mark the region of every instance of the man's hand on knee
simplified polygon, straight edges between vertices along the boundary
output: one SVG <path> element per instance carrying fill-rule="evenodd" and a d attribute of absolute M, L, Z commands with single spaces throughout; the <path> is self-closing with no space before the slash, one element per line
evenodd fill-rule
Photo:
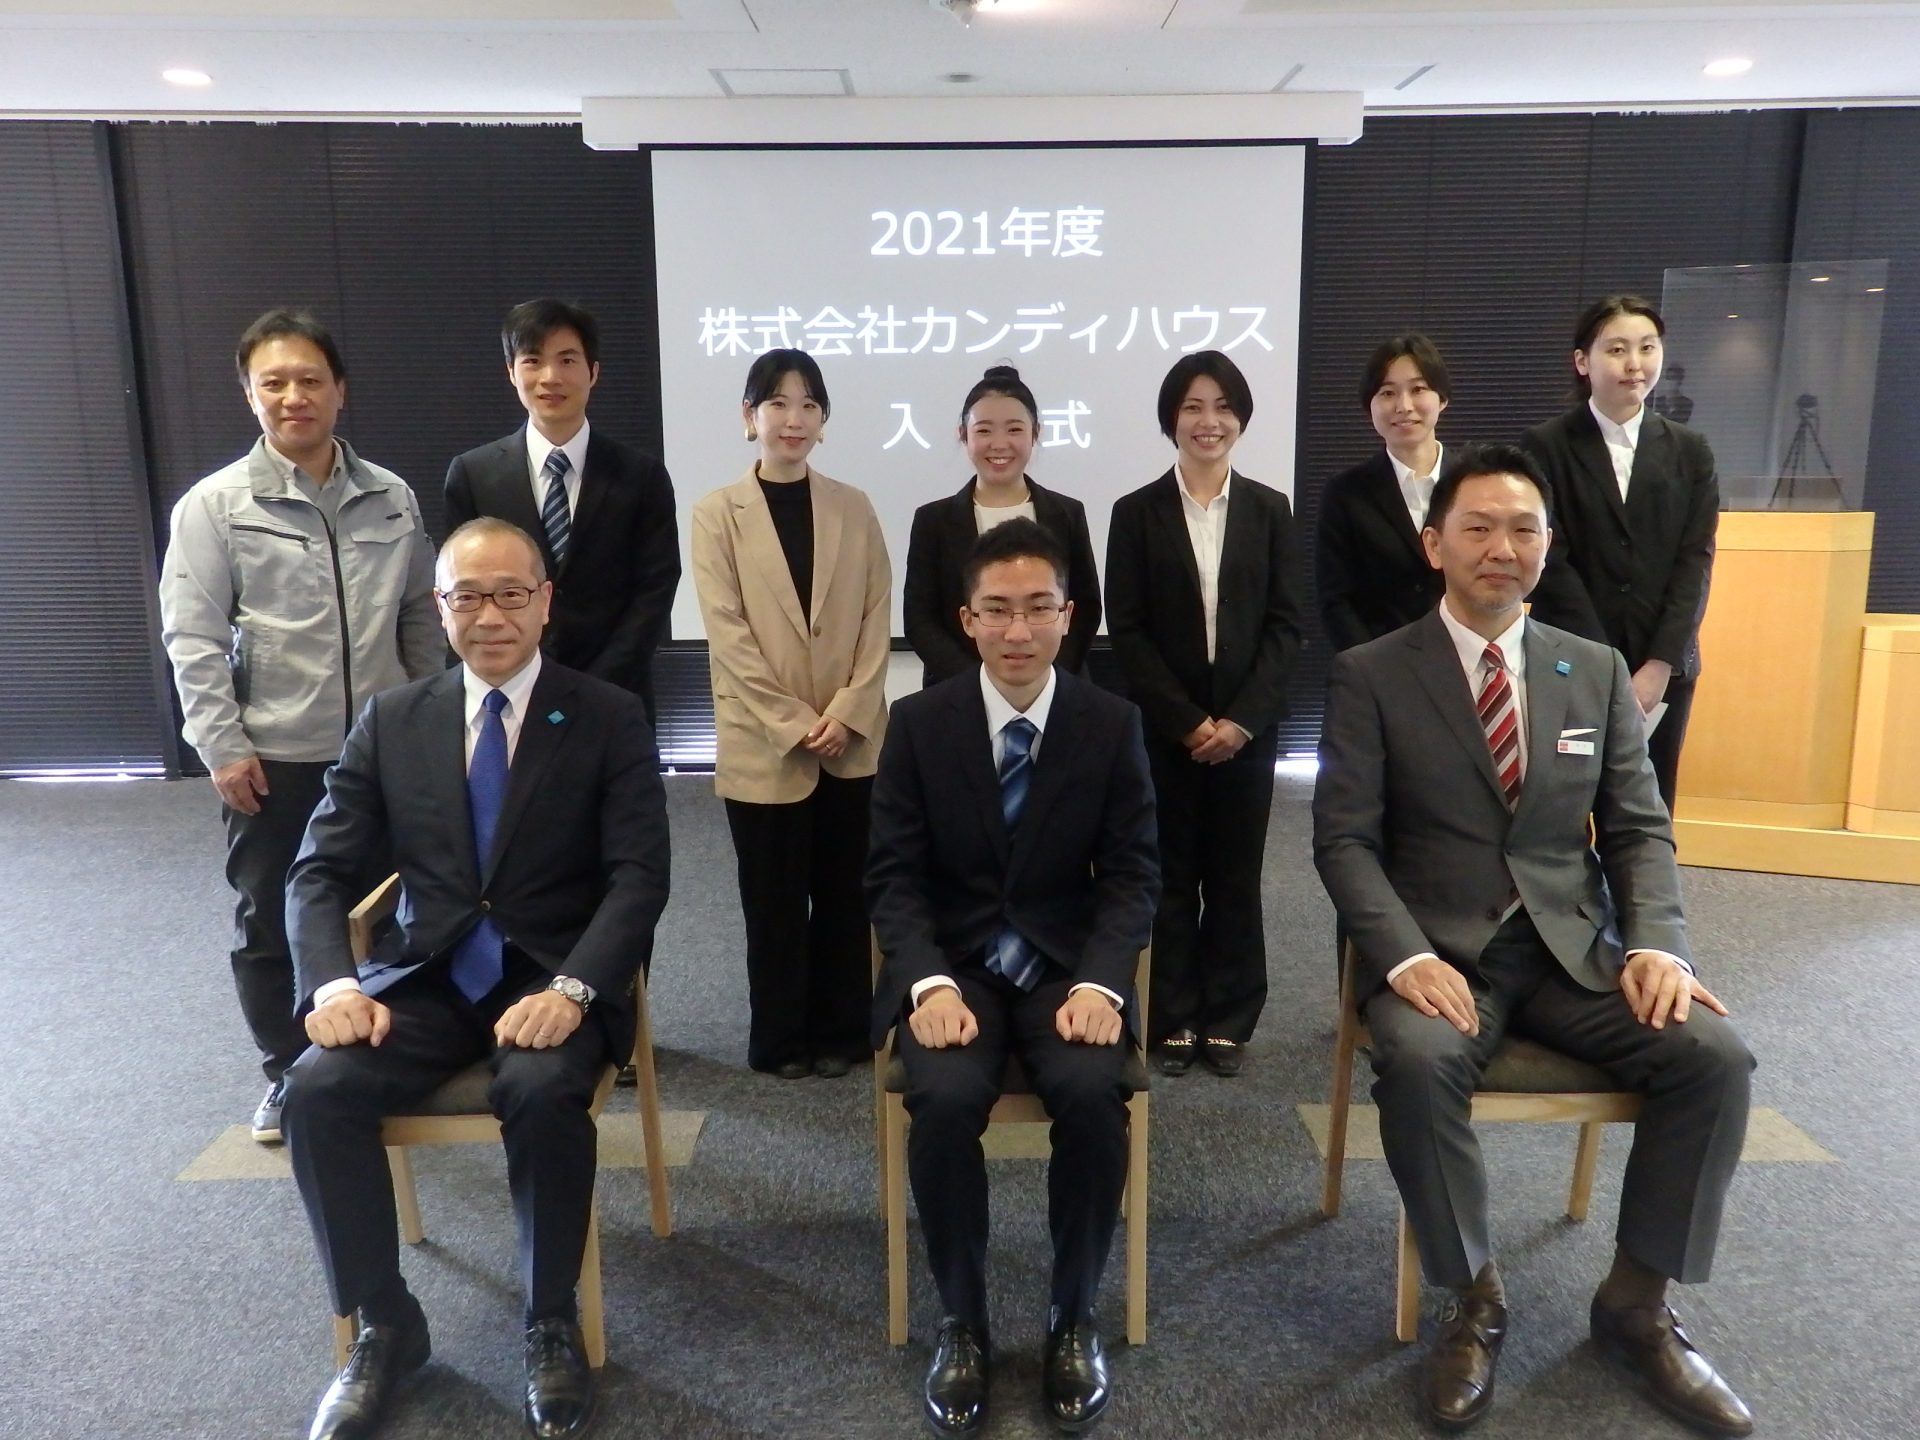
<path fill-rule="evenodd" d="M 1455 968 L 1436 958 L 1426 958 L 1415 962 L 1391 978 L 1391 989 L 1425 1015 L 1444 1019 L 1464 1034 L 1472 1036 L 1479 1032 L 1477 1005 L 1464 976 Z"/>
<path fill-rule="evenodd" d="M 522 998 L 507 1009 L 496 1022 L 494 1033 L 497 1044 L 536 1049 L 556 1047 L 564 1042 L 580 1025 L 584 1012 L 580 1006 L 557 991 L 541 990 Z"/>
<path fill-rule="evenodd" d="M 1620 975 L 1621 992 L 1638 1020 L 1657 1029 L 1663 1028 L 1669 1019 L 1679 1025 L 1687 1020 L 1691 1003 L 1697 1002 L 1723 1016 L 1728 1014 L 1727 1008 L 1682 965 L 1659 951 L 1639 950 L 1631 953 Z"/>
<path fill-rule="evenodd" d="M 305 1031 L 310 1041 L 324 1048 L 335 1048 L 362 1042 L 378 1047 L 390 1029 L 391 1015 L 389 1007 L 357 990 L 347 990 L 332 996 L 323 1004 L 314 1008 L 304 1019 Z"/>
<path fill-rule="evenodd" d="M 979 1035 L 977 1019 L 954 987 L 943 985 L 926 992 L 907 1017 L 909 1028 L 916 1041 L 926 1048 L 939 1049 L 968 1044 Z"/>
<path fill-rule="evenodd" d="M 1074 990 L 1056 1013 L 1056 1028 L 1064 1040 L 1095 1045 L 1112 1045 L 1118 1042 L 1123 1028 L 1120 1013 L 1108 996 L 1089 986 Z"/>

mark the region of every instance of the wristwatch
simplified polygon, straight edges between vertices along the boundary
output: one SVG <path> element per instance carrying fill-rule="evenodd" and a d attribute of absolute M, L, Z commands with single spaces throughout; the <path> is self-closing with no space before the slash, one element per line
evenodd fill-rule
<path fill-rule="evenodd" d="M 555 976 L 547 988 L 552 991 L 559 993 L 579 1006 L 583 1016 L 590 1009 L 592 1002 L 592 993 L 582 981 L 566 976 Z"/>

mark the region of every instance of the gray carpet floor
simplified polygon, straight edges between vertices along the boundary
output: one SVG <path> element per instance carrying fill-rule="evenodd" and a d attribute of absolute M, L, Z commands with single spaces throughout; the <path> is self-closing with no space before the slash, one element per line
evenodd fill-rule
<path fill-rule="evenodd" d="M 300 1208 L 289 1181 L 177 1179 L 227 1127 L 245 1121 L 261 1089 L 226 971 L 229 908 L 212 790 L 201 782 L 71 785 L 0 782 L 0 1310 L 12 1355 L 0 1363 L 0 1437 L 300 1437 L 331 1370 L 326 1299 Z M 870 1074 L 786 1084 L 745 1070 L 745 981 L 730 843 L 707 779 L 670 779 L 676 893 L 661 927 L 653 995 L 665 1104 L 708 1114 L 690 1165 L 672 1171 L 676 1234 L 653 1239 L 638 1171 L 606 1172 L 601 1182 L 610 1355 L 599 1434 L 606 1437 L 911 1436 L 935 1303 L 914 1239 L 913 1345 L 885 1344 L 883 1235 L 875 1201 Z M 1705 978 L 1732 1007 L 1760 1059 L 1755 1105 L 1772 1108 L 1831 1159 L 1748 1163 L 1738 1178 L 1715 1281 L 1679 1296 L 1695 1337 L 1737 1381 L 1768 1435 L 1810 1440 L 1920 1435 L 1920 1067 L 1920 889 L 1689 870 L 1685 892 Z M 1308 782 L 1281 780 L 1266 865 L 1271 998 L 1244 1077 L 1160 1080 L 1154 1093 L 1149 1344 L 1114 1347 L 1118 1394 L 1105 1435 L 1381 1437 L 1422 1434 L 1414 1413 L 1419 1350 L 1391 1339 L 1394 1196 L 1382 1162 L 1351 1161 L 1342 1216 L 1318 1220 L 1319 1157 L 1295 1107 L 1326 1099 L 1334 989 L 1331 912 L 1308 860 Z M 1610 1439 L 1684 1435 L 1606 1369 L 1584 1337 L 1585 1301 L 1606 1264 L 1626 1135 L 1610 1134 L 1589 1223 L 1562 1218 L 1572 1132 L 1529 1125 L 1487 1132 L 1503 1267 L 1515 1316 L 1487 1437 Z M 429 1240 L 403 1262 L 434 1324 L 435 1361 L 408 1386 L 383 1433 L 396 1438 L 522 1435 L 511 1223 L 497 1151 L 472 1146 L 425 1152 L 418 1163 Z M 1044 1435 L 1036 1387 L 1047 1265 L 1042 1166 L 1006 1160 L 994 1168 L 995 1438 Z M 1116 1254 L 1105 1311 L 1117 1333 L 1123 1260 Z"/>

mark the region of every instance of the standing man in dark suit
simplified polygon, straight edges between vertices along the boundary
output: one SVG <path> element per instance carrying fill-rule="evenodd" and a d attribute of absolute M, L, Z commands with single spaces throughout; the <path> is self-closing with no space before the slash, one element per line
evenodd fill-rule
<path fill-rule="evenodd" d="M 1625 656 L 1639 708 L 1648 715 L 1665 706 L 1647 742 L 1661 796 L 1671 815 L 1677 792 L 1677 772 L 1701 660 L 1697 634 L 1707 606 L 1719 507 L 1715 460 L 1705 437 L 1644 403 L 1661 376 L 1664 322 L 1652 304 L 1632 296 L 1609 296 L 1589 308 L 1577 325 L 1572 365 L 1583 400 L 1571 410 L 1528 431 L 1521 440 L 1553 488 L 1555 547 L 1569 563 L 1555 566 L 1534 598 L 1534 615 L 1543 622 L 1606 641 Z"/>
<path fill-rule="evenodd" d="M 600 372 L 598 327 L 593 315 L 577 305 L 540 298 L 513 307 L 501 329 L 508 374 L 529 420 L 515 433 L 454 458 L 443 490 L 449 530 L 483 514 L 505 518 L 538 540 L 553 587 L 552 617 L 541 645 L 551 659 L 640 695 L 650 723 L 656 720 L 650 661 L 670 628 L 670 612 L 681 569 L 673 489 L 661 462 L 590 426 L 585 409 Z"/>
<path fill-rule="evenodd" d="M 397 1378 L 425 1362 L 430 1350 L 426 1318 L 400 1275 L 392 1186 L 380 1139 L 380 1120 L 481 1059 L 493 1070 L 489 1099 L 502 1124 L 525 1294 L 526 1423 L 539 1440 L 582 1435 L 593 1417 L 594 1386 L 574 1305 L 594 1186 L 596 1129 L 589 1107 L 604 1068 L 631 1051 L 635 1026 L 629 991 L 668 895 L 668 832 L 655 749 L 638 699 L 540 656 L 552 590 L 536 543 L 506 521 L 486 517 L 455 530 L 439 557 L 436 597 L 460 667 L 376 697 L 358 718 L 289 878 L 290 931 L 310 1048 L 288 1073 L 285 1136 L 338 1314 L 361 1318 L 351 1358 L 322 1399 L 309 1440 L 357 1440 L 371 1433 Z M 391 846 L 402 885 L 401 922 L 371 964 L 356 973 L 346 926 L 361 854 Z"/>
<path fill-rule="evenodd" d="M 1527 619 L 1521 603 L 1539 579 L 1549 544 L 1549 490 L 1527 453 L 1509 445 L 1469 449 L 1438 481 L 1423 541 L 1447 588 L 1432 616 L 1335 657 L 1314 803 L 1316 864 L 1359 955 L 1355 988 L 1371 1030 L 1382 1141 L 1429 1279 L 1454 1291 L 1430 1353 L 1424 1406 L 1439 1427 L 1463 1430 L 1487 1411 L 1508 1316 L 1490 1241 L 1485 1172 L 1469 1120 L 1472 1094 L 1496 1046 L 1509 1030 L 1596 1065 L 1645 1098 L 1624 1180 L 1615 1261 L 1590 1307 L 1594 1340 L 1633 1371 L 1662 1407 L 1710 1434 L 1747 1435 L 1749 1411 L 1690 1342 L 1666 1300 L 1669 1281 L 1705 1281 L 1747 1122 L 1752 1056 L 1692 966 L 1668 818 L 1657 797 L 1626 662 L 1605 647 Z"/>
<path fill-rule="evenodd" d="M 1185 354 L 1166 375 L 1157 399 L 1160 427 L 1179 454 L 1173 469 L 1114 503 L 1110 524 L 1106 576 L 1107 619 L 1114 653 L 1145 719 L 1148 754 L 1155 785 L 1164 889 L 1154 928 L 1151 1016 L 1160 1069 L 1183 1074 L 1197 1057 L 1223 1077 L 1238 1074 L 1268 991 L 1261 879 L 1288 674 L 1300 647 L 1299 561 L 1288 497 L 1231 469 L 1230 452 L 1252 417 L 1253 401 L 1245 377 L 1222 351 Z"/>
<path fill-rule="evenodd" d="M 1123 1078 L 1130 982 L 1149 933 L 1158 887 L 1153 796 L 1136 709 L 1053 665 L 1073 609 L 1065 597 L 1068 558 L 1056 539 L 1034 521 L 1014 519 L 983 533 L 968 558 L 965 625 L 983 665 L 897 702 L 874 787 L 867 892 L 883 959 L 872 1016 L 876 1049 L 893 1028 L 908 1077 L 908 1168 L 945 1317 L 924 1389 L 927 1420 L 938 1435 L 972 1435 L 984 1424 L 991 1349 L 985 1291 L 988 1191 L 981 1139 L 1010 1054 L 1018 1055 L 1053 1121 L 1049 1186 L 1054 1265 L 1042 1389 L 1053 1421 L 1074 1430 L 1098 1421 L 1111 1397 L 1109 1370 L 1092 1312 L 1125 1184 L 1129 1090 Z"/>

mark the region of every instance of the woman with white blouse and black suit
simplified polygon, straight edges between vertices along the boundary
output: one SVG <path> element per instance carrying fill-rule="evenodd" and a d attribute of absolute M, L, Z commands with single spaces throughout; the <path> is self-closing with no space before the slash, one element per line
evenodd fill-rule
<path fill-rule="evenodd" d="M 1157 404 L 1161 429 L 1179 452 L 1174 468 L 1113 506 L 1107 560 L 1107 618 L 1113 649 L 1146 722 L 1146 740 L 1156 791 L 1164 895 L 1154 924 L 1150 1024 L 1162 1072 L 1181 1074 L 1199 1057 L 1220 1075 L 1238 1074 L 1268 988 L 1260 885 L 1286 679 L 1301 642 L 1292 513 L 1285 495 L 1232 471 L 1229 456 L 1253 411 L 1245 376 L 1221 351 L 1183 355 L 1164 379 Z"/>

